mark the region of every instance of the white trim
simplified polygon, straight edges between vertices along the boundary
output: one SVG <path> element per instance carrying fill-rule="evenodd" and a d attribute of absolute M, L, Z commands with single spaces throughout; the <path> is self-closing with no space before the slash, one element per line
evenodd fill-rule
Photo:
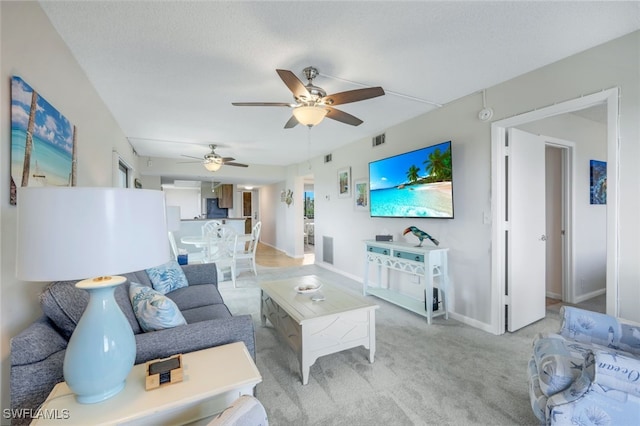
<path fill-rule="evenodd" d="M 618 301 L 619 207 L 619 197 L 618 193 L 619 181 L 619 88 L 615 87 L 593 94 L 570 100 L 519 115 L 494 122 L 491 126 L 492 166 L 492 217 L 493 221 L 492 236 L 492 252 L 491 279 L 492 299 L 491 303 L 492 333 L 503 334 L 505 329 L 504 307 L 506 299 L 505 293 L 505 279 L 502 266 L 506 258 L 504 236 L 506 227 L 504 211 L 506 207 L 503 192 L 505 177 L 504 157 L 508 154 L 504 144 L 507 128 L 546 118 L 603 104 L 607 105 L 607 167 L 608 171 L 607 218 L 607 281 L 606 285 L 607 299 L 607 313 L 618 317 L 619 305 Z"/>

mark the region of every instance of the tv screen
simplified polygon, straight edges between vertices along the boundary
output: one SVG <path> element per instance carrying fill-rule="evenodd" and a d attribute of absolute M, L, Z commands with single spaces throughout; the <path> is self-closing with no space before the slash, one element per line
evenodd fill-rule
<path fill-rule="evenodd" d="M 451 140 L 442 143 L 369 163 L 370 213 L 371 217 L 435 218 L 453 218 L 452 166 L 451 147 Z"/>

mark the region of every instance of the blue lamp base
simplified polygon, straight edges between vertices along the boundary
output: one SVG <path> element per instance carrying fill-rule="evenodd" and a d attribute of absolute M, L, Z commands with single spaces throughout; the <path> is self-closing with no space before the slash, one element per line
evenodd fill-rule
<path fill-rule="evenodd" d="M 96 403 L 113 397 L 123 389 L 127 377 L 135 363 L 136 349 L 135 338 L 129 322 L 118 305 L 114 297 L 115 288 L 126 281 L 126 277 L 114 276 L 84 280 L 77 283 L 75 287 L 89 291 L 89 302 L 69 341 L 63 365 L 63 372 L 66 383 L 76 396 L 77 402 L 85 404 Z"/>

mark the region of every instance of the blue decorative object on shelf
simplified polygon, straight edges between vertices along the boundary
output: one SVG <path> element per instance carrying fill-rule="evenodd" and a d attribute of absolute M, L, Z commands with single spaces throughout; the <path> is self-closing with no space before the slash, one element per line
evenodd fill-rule
<path fill-rule="evenodd" d="M 76 395 L 77 401 L 81 403 L 96 403 L 112 397 L 123 389 L 127 377 L 134 364 L 136 353 L 135 338 L 130 324 L 115 300 L 114 295 L 115 287 L 127 281 L 123 276 L 109 277 L 83 280 L 77 283 L 75 287 L 89 291 L 90 296 L 88 304 L 69 341 L 63 366 L 64 376 L 68 386 Z"/>
<path fill-rule="evenodd" d="M 403 231 L 403 235 L 405 235 L 410 232 L 414 235 L 419 238 L 419 243 L 416 247 L 421 247 L 424 239 L 426 238 L 433 242 L 437 247 L 439 245 L 439 241 L 431 236 L 427 233 L 426 232 L 421 230 L 414 226 L 410 226 Z"/>

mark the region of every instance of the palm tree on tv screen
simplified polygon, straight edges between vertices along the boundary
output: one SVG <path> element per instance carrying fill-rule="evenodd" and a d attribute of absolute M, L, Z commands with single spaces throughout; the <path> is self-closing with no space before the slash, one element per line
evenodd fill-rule
<path fill-rule="evenodd" d="M 439 149 L 435 149 L 424 162 L 426 165 L 426 170 L 429 175 L 431 181 L 444 181 L 451 180 L 451 152 L 449 147 L 444 153 Z"/>
<path fill-rule="evenodd" d="M 415 182 L 419 179 L 419 175 L 418 175 L 420 168 L 419 168 L 414 165 L 412 165 L 407 172 L 407 177 L 410 183 L 411 182 Z"/>

